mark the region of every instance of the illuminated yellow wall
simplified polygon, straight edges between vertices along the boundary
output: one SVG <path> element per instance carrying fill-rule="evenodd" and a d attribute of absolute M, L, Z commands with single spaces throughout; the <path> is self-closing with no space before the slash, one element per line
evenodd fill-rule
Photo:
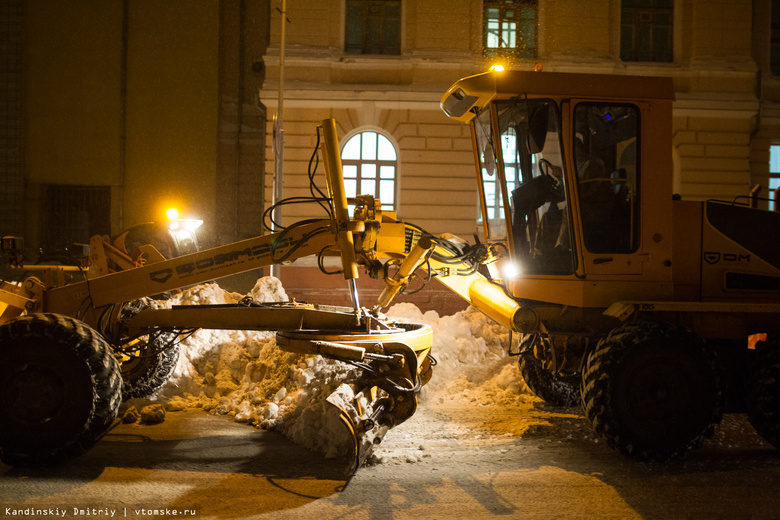
<path fill-rule="evenodd" d="M 26 160 L 29 181 L 37 183 L 85 184 L 116 184 L 119 159 L 120 62 L 116 59 L 121 49 L 117 28 L 121 26 L 121 1 L 88 0 L 81 2 L 56 2 L 41 0 L 29 0 L 27 8 L 27 34 L 35 36 L 27 39 L 27 139 Z"/>
<path fill-rule="evenodd" d="M 217 0 L 206 1 L 202 0 L 163 2 L 155 0 L 134 0 L 131 4 L 129 32 L 127 98 L 127 170 L 125 195 L 125 225 L 160 219 L 168 204 L 177 204 L 184 217 L 195 215 L 213 223 L 217 140 L 218 88 L 219 5 Z"/>
<path fill-rule="evenodd" d="M 213 221 L 216 178 L 218 110 L 219 0 L 180 0 L 173 2 L 134 0 L 128 2 L 125 81 L 123 94 L 123 2 L 119 0 L 81 0 L 77 2 L 30 0 L 25 7 L 26 61 L 25 106 L 27 197 L 29 215 L 26 234 L 33 241 L 40 233 L 38 221 L 41 185 L 52 184 L 111 186 L 112 195 L 111 233 L 135 224 L 162 218 L 165 204 L 176 202 L 185 216 L 193 215 Z"/>

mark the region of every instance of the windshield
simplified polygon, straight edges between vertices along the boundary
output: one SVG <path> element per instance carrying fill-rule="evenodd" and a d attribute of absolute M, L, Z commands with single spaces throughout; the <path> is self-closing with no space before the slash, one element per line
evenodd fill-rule
<path fill-rule="evenodd" d="M 489 239 L 505 239 L 509 228 L 515 256 L 526 273 L 572 273 L 574 266 L 569 228 L 567 191 L 563 173 L 563 159 L 560 143 L 558 107 L 553 100 L 517 98 L 495 104 L 500 136 L 498 150 L 494 145 L 489 124 L 490 112 L 485 110 L 475 118 L 475 131 L 480 160 L 481 182 L 484 195 L 484 209 Z M 503 176 L 498 176 L 498 165 L 503 165 Z M 509 215 L 505 210 L 505 199 L 509 205 Z"/>

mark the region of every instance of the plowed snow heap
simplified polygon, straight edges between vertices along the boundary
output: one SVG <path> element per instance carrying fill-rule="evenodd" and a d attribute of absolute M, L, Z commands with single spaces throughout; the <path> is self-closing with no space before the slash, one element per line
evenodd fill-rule
<path fill-rule="evenodd" d="M 356 369 L 347 364 L 325 358 L 284 352 L 277 347 L 274 332 L 199 330 L 182 340 L 178 365 L 172 377 L 152 401 L 164 402 L 169 412 L 196 407 L 215 414 L 234 416 L 237 422 L 247 423 L 263 429 L 279 431 L 294 442 L 330 457 L 347 456 L 349 441 L 337 408 L 325 401 L 341 384 L 356 377 Z M 491 402 L 511 403 L 527 391 L 515 365 L 506 354 L 508 331 L 473 308 L 441 319 L 434 310 L 423 314 L 415 305 L 404 303 L 392 307 L 387 314 L 394 320 L 429 324 L 434 329 L 433 354 L 437 361 L 431 381 L 423 387 L 420 397 L 422 403 L 431 398 L 479 400 L 489 392 Z M 215 283 L 196 286 L 177 295 L 163 305 L 236 303 L 246 296 L 225 291 Z M 279 280 L 272 277 L 260 278 L 249 294 L 256 302 L 280 302 L 289 300 Z"/>

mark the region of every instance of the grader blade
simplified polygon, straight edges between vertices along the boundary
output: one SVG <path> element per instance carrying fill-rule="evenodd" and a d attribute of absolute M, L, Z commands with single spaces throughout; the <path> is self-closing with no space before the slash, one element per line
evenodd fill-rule
<path fill-rule="evenodd" d="M 277 344 L 282 350 L 310 354 L 317 354 L 349 363 L 359 369 L 357 380 L 349 384 L 343 383 L 325 400 L 338 409 L 340 418 L 348 431 L 349 473 L 353 473 L 366 462 L 388 431 L 411 417 L 417 409 L 417 395 L 422 387 L 430 378 L 431 365 L 430 350 L 432 339 L 432 332 L 430 326 L 415 324 L 398 324 L 398 327 L 366 333 L 348 333 L 336 334 L 323 331 L 286 331 L 277 333 Z"/>
<path fill-rule="evenodd" d="M 380 444 L 389 429 L 388 425 L 377 423 L 371 416 L 373 411 L 361 405 L 360 397 L 356 397 L 351 387 L 347 384 L 343 384 L 325 399 L 340 411 L 340 419 L 348 430 L 348 434 L 351 439 L 348 473 L 352 474 L 361 467 L 372 453 L 375 446 Z"/>

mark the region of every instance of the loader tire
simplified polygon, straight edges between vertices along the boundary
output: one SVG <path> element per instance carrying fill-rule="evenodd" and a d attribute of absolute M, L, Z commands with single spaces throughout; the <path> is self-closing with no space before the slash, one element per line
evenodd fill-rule
<path fill-rule="evenodd" d="M 78 320 L 57 314 L 33 314 L 14 319 L 0 326 L 0 460 L 9 465 L 22 466 L 42 466 L 60 463 L 77 456 L 88 450 L 109 430 L 121 404 L 121 379 L 118 365 L 108 344 L 97 332 Z"/>
<path fill-rule="evenodd" d="M 711 436 L 722 417 L 723 400 L 720 373 L 714 353 L 699 336 L 684 328 L 664 323 L 639 322 L 622 326 L 609 333 L 588 356 L 582 375 L 582 390 L 583 408 L 596 433 L 611 447 L 626 455 L 641 461 L 661 461 L 680 456 L 702 444 L 704 438 Z"/>
<path fill-rule="evenodd" d="M 543 368 L 540 360 L 536 358 L 531 348 L 519 353 L 519 369 L 526 384 L 533 393 L 550 405 L 562 407 L 569 407 L 580 406 L 581 400 L 579 384 L 580 378 L 579 374 L 568 376 L 558 376 L 550 371 Z"/>
<path fill-rule="evenodd" d="M 747 402 L 747 415 L 749 420 L 761 437 L 774 447 L 780 450 L 780 341 L 758 343 L 753 368 L 750 375 Z"/>

